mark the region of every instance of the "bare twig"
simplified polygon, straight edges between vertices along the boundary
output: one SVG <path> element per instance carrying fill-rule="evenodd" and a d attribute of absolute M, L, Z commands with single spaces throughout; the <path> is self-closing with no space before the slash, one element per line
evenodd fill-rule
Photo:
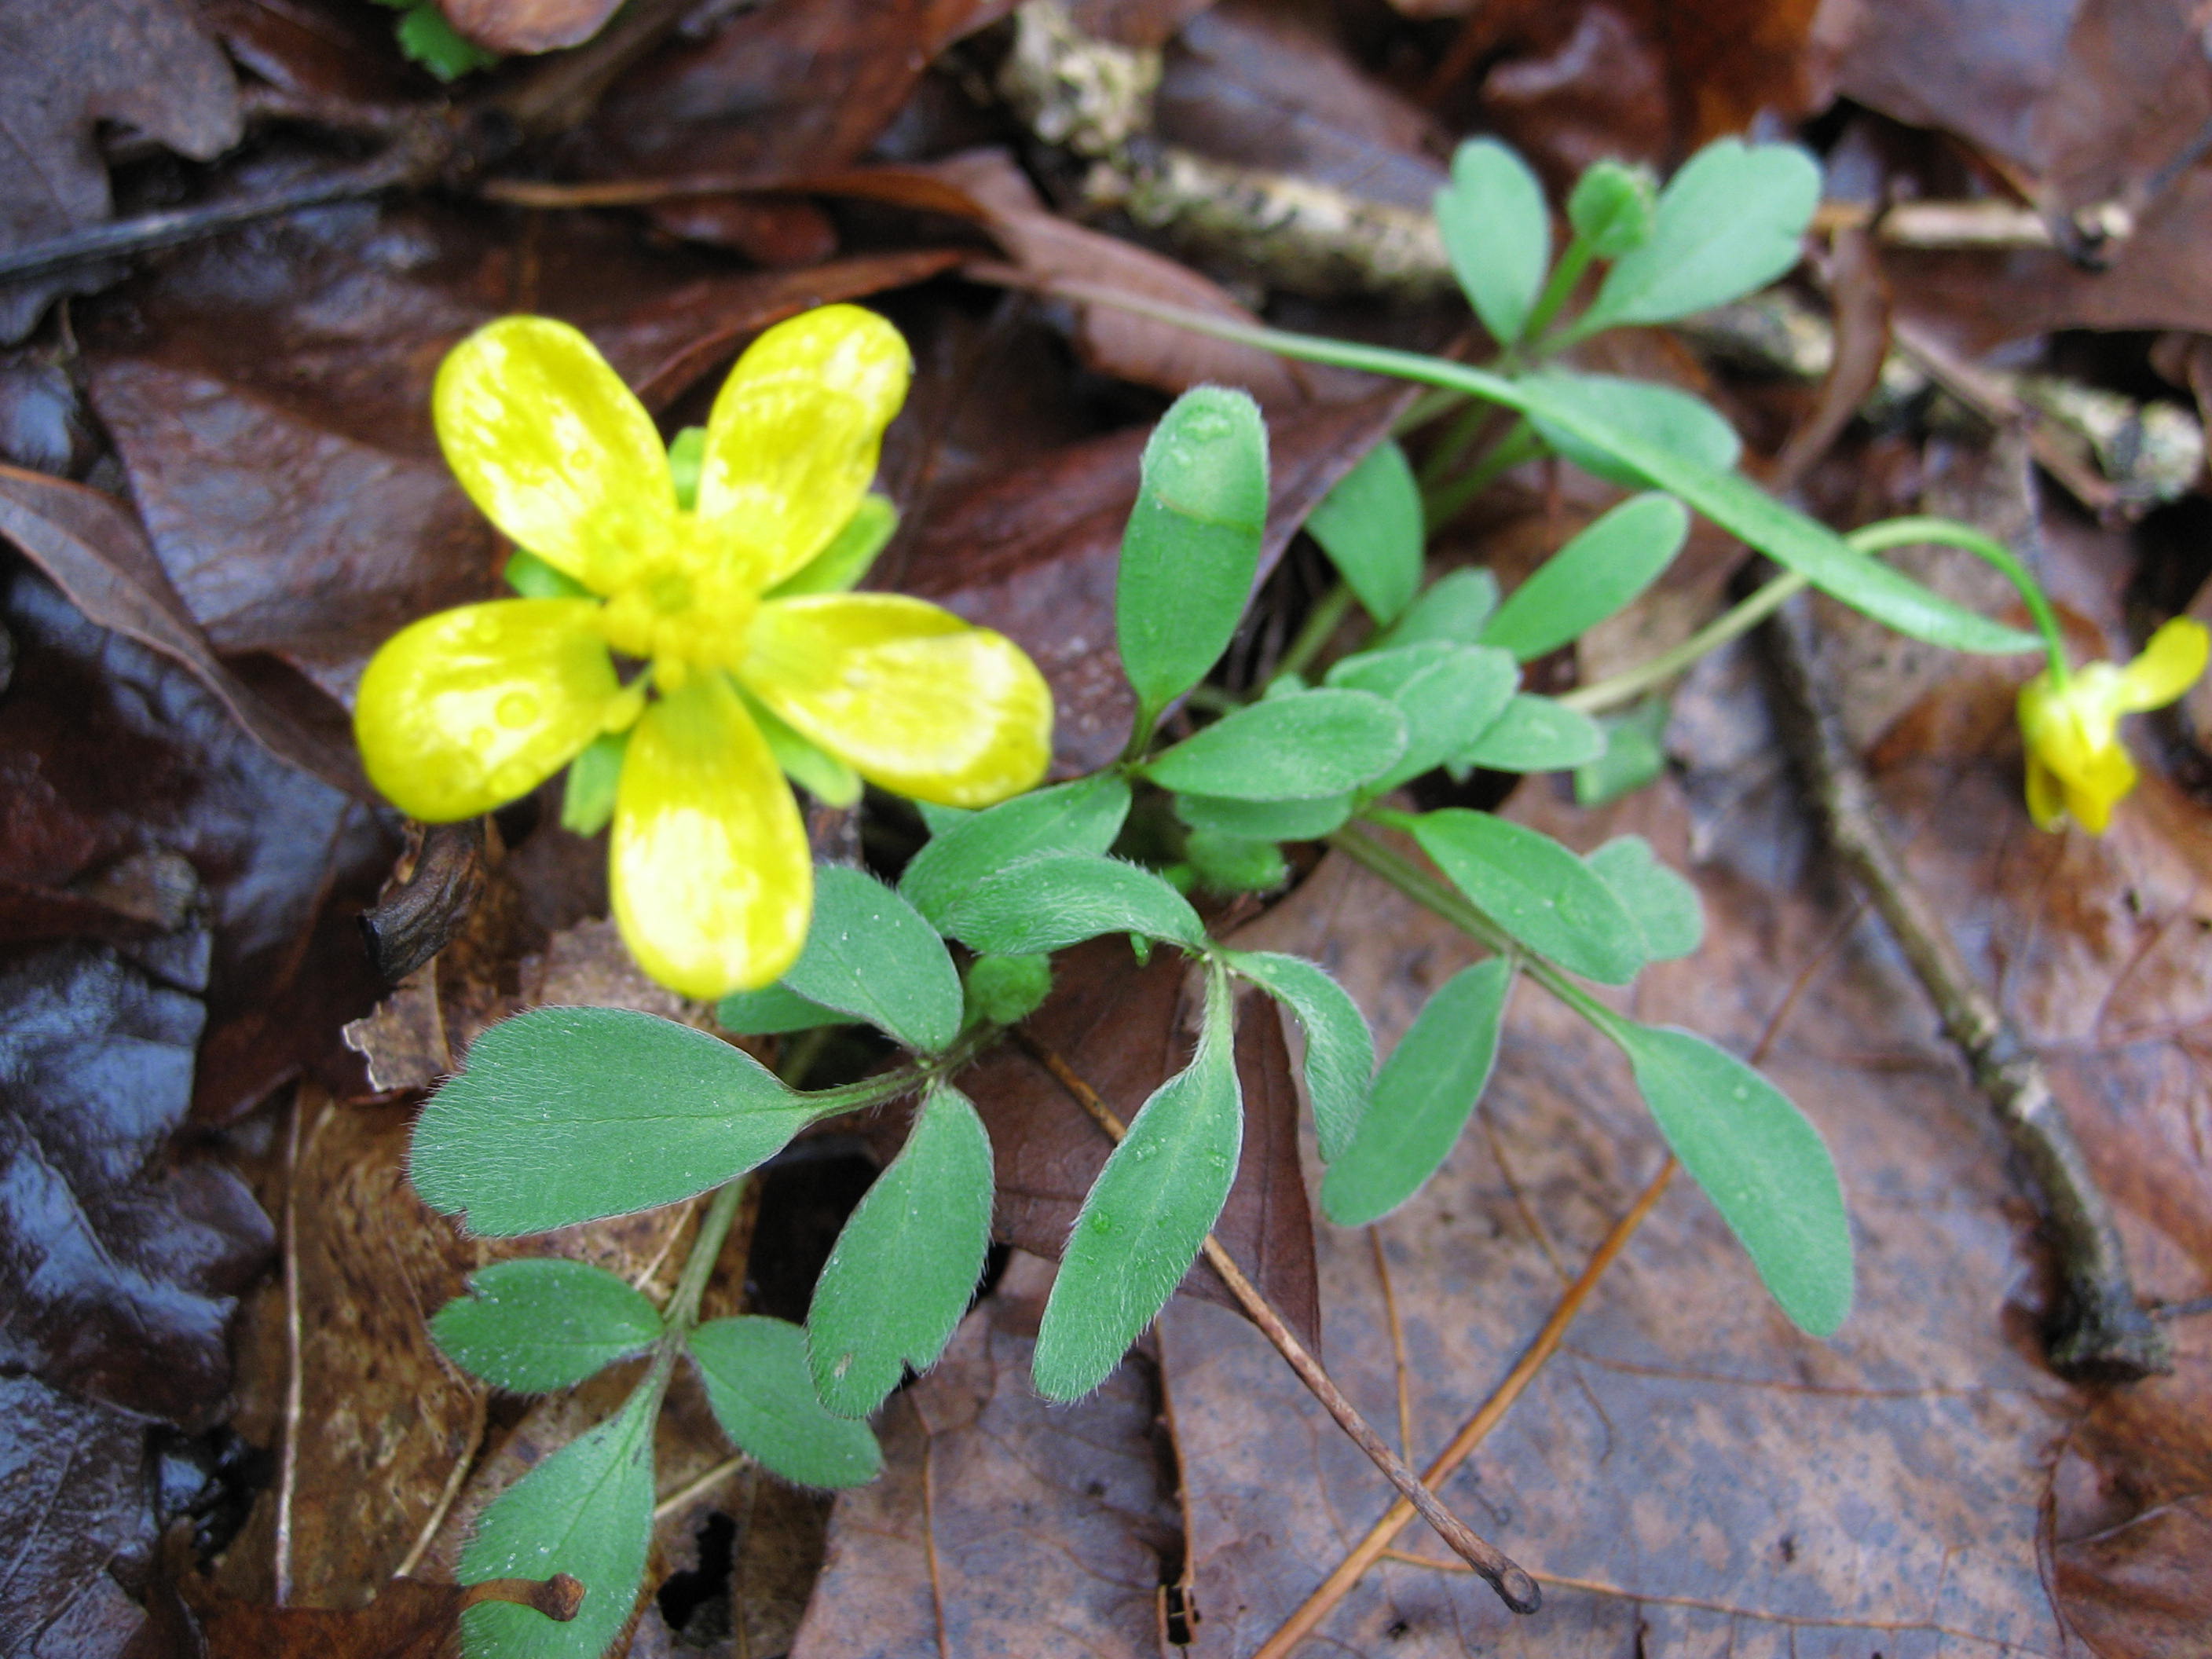
<path fill-rule="evenodd" d="M 1626 1214 L 1610 1230 L 1573 1284 L 1569 1286 L 1527 1350 L 1482 1406 L 1423 1473 L 1422 1480 L 1430 1488 L 1441 1484 L 1473 1452 L 1547 1364 L 1600 1279 L 1625 1249 L 1666 1190 L 1679 1164 L 1670 1154 Z M 1401 1498 L 1365 1535 L 1340 1564 L 1253 1656 L 1251 1659 L 1284 1659 L 1311 1632 L 1375 1562 L 1384 1555 L 1414 1513 L 1413 1505 Z"/>
<path fill-rule="evenodd" d="M 1540 1591 L 1529 1574 L 1455 1516 L 1369 1425 L 1211 1232 L 1201 1249 L 1246 1315 L 1270 1340 L 1302 1382 L 1347 1434 L 1402 1494 L 1400 1504 L 1408 1517 L 1417 1510 L 1455 1552 L 1488 1582 L 1508 1607 L 1519 1613 L 1534 1613 L 1540 1605 Z M 1023 1047 L 1118 1145 L 1127 1127 L 1090 1086 L 1054 1051 L 1023 1033 L 1016 1033 Z"/>
<path fill-rule="evenodd" d="M 1779 611 L 1765 629 L 1780 726 L 1822 817 L 1830 840 L 1887 924 L 1980 1088 L 2033 1173 L 2057 1258 L 2062 1288 L 2046 1334 L 2049 1363 L 2063 1376 L 2099 1381 L 2131 1381 L 2172 1369 L 2166 1334 L 2138 1304 L 2118 1228 L 2039 1060 L 1979 985 L 1946 927 L 1911 877 L 1881 824 L 1875 794 L 1818 684 L 1808 617 L 1801 601 Z"/>

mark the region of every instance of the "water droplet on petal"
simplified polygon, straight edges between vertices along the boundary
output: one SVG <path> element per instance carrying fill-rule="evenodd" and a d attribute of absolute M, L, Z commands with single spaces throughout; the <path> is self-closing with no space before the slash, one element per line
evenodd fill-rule
<path fill-rule="evenodd" d="M 538 695 L 528 690 L 516 690 L 503 695 L 496 707 L 496 717 L 501 724 L 512 729 L 523 729 L 533 724 L 541 714 L 541 701 Z"/>

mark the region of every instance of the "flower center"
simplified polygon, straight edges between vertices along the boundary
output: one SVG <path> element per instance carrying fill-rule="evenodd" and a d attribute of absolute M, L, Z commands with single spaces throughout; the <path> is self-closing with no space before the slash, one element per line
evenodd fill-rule
<path fill-rule="evenodd" d="M 705 545 L 690 514 L 678 520 L 678 535 L 669 545 L 639 557 L 608 595 L 599 624 L 611 647 L 622 654 L 650 661 L 659 668 L 736 668 L 742 662 L 759 594 L 759 585 L 749 571 L 736 568 L 727 549 Z"/>

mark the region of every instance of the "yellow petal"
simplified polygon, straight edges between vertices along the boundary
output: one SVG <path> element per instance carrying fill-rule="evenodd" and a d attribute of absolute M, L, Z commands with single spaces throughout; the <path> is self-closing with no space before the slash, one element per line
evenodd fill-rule
<path fill-rule="evenodd" d="M 2031 817 L 2039 829 L 2052 832 L 2062 828 L 2068 812 L 2064 787 L 2032 749 L 2026 757 L 2026 799 Z"/>
<path fill-rule="evenodd" d="M 359 688 L 354 723 L 366 770 L 374 786 L 411 817 L 432 823 L 478 815 L 521 796 L 563 766 L 618 716 L 625 702 L 605 646 L 592 626 L 599 605 L 590 599 L 498 600 L 441 612 L 416 623 L 389 640 L 370 662 Z"/>
<path fill-rule="evenodd" d="M 703 528 L 757 572 L 763 586 L 772 585 L 809 562 L 851 519 L 876 471 L 882 432 L 904 401 L 911 370 L 909 352 L 898 331 L 881 318 L 854 306 L 834 305 L 804 313 L 764 331 L 742 356 L 718 397 L 709 416 L 696 507 Z"/>
<path fill-rule="evenodd" d="M 1033 663 L 1012 641 L 920 600 L 884 594 L 813 596 L 763 603 L 756 620 L 743 678 L 748 690 L 817 745 L 848 762 L 866 778 L 896 793 L 939 805 L 969 807 L 989 805 L 1035 785 L 1050 758 L 1052 693 Z"/>
<path fill-rule="evenodd" d="M 2212 650 L 2212 636 L 2203 625 L 2188 617 L 2175 617 L 2155 630 L 2142 653 L 2120 672 L 2119 707 L 2138 712 L 2155 708 L 2176 701 L 2191 687 L 2203 672 Z"/>
<path fill-rule="evenodd" d="M 580 331 L 553 319 L 519 315 L 493 322 L 463 341 L 446 359 L 437 375 L 433 402 L 435 428 L 448 464 L 471 499 L 508 536 L 543 560 L 599 593 L 608 592 L 633 555 L 665 544 L 677 507 L 665 451 L 650 416 Z"/>
<path fill-rule="evenodd" d="M 811 911 L 811 862 L 804 828 L 788 787 L 732 688 L 720 674 L 701 674 L 647 709 L 631 734 L 618 787 L 611 856 L 611 895 L 615 919 L 631 952 L 649 975 L 686 995 L 708 1000 L 772 982 L 791 965 L 803 948 Z"/>

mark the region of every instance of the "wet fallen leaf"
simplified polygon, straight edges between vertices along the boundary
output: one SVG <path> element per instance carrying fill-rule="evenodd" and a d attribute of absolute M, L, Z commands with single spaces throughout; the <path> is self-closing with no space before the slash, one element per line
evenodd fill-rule
<path fill-rule="evenodd" d="M 224 1120 L 258 1100 L 286 1077 L 332 1053 L 331 1022 L 362 1012 L 375 991 L 344 909 L 389 860 L 383 827 L 367 808 L 275 757 L 234 724 L 227 710 L 185 669 L 88 623 L 37 575 L 19 568 L 0 574 L 0 607 L 20 653 L 0 715 L 0 776 L 9 781 L 0 820 L 0 878 L 56 889 L 92 878 L 138 849 L 162 848 L 189 860 L 207 891 L 214 946 L 206 985 L 210 1027 L 194 1084 L 197 1115 Z"/>
<path fill-rule="evenodd" d="M 440 0 L 441 8 L 457 33 L 492 52 L 503 54 L 537 53 L 577 45 L 595 34 L 619 6 L 620 0 Z"/>
<path fill-rule="evenodd" d="M 185 155 L 205 161 L 229 148 L 240 136 L 240 101 L 230 69 L 188 6 L 175 0 L 57 0 L 57 3 L 9 8 L 0 21 L 0 128 L 14 161 L 0 184 L 0 251 L 11 251 L 106 219 L 112 204 L 106 169 L 94 138 L 100 122 L 127 124 Z M 97 289 L 113 278 L 112 267 L 0 284 L 0 343 L 22 338 L 54 295 Z"/>
<path fill-rule="evenodd" d="M 1024 1654 L 1065 1651 L 1115 1656 L 1157 1654 L 1159 1589 L 1171 1567 L 1179 1525 L 1154 1429 L 1158 1404 L 1147 1359 L 1124 1364 L 1097 1392 L 1070 1407 L 1048 1407 L 1029 1387 L 1029 1358 L 1050 1273 L 1042 1262 L 1018 1253 L 997 1290 L 968 1315 L 936 1370 L 890 1402 L 881 1425 L 887 1469 L 874 1485 L 839 1496 L 830 1522 L 828 1559 L 791 1659 L 860 1659 L 933 1652 Z"/>
<path fill-rule="evenodd" d="M 65 1395 L 29 1375 L 0 1378 L 0 1495 L 12 1517 L 9 1571 L 0 1578 L 0 1619 L 14 1651 L 40 1658 L 118 1654 L 142 1625 L 144 1616 L 117 1577 L 135 1578 L 150 1558 L 155 1526 L 143 1479 L 144 1421 L 135 1413 Z"/>

